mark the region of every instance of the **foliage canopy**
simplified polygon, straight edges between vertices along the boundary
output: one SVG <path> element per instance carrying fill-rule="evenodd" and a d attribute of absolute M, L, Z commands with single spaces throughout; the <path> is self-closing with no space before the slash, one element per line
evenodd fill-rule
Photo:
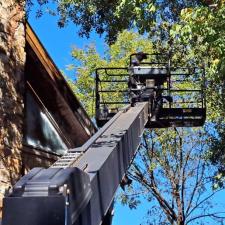
<path fill-rule="evenodd" d="M 97 0 L 93 1 L 85 0 L 53 0 L 51 5 L 49 0 L 27 0 L 27 5 L 29 9 L 34 3 L 38 3 L 40 7 L 37 12 L 37 16 L 41 16 L 46 11 L 53 15 L 59 15 L 58 23 L 59 27 L 64 27 L 70 20 L 76 25 L 80 26 L 79 35 L 89 37 L 90 32 L 93 30 L 101 35 L 105 32 L 107 42 L 111 43 L 115 41 L 118 34 L 125 29 L 137 28 L 140 33 L 142 34 L 150 31 L 151 26 L 164 20 L 171 21 L 177 21 L 181 10 L 187 7 L 192 7 L 205 2 L 206 1 L 192 0 L 181 1 L 177 0 L 173 1 L 168 0 L 160 1 L 154 0 L 150 1 L 144 0 Z"/>

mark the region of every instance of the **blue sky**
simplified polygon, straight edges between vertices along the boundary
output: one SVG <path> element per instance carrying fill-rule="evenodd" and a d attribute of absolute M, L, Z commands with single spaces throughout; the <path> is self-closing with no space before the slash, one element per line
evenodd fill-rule
<path fill-rule="evenodd" d="M 73 63 L 73 60 L 70 53 L 73 45 L 75 45 L 80 48 L 82 48 L 86 45 L 90 43 L 95 43 L 97 47 L 97 51 L 102 54 L 104 54 L 104 39 L 99 37 L 94 33 L 92 33 L 90 39 L 80 38 L 77 34 L 77 28 L 73 24 L 69 24 L 69 25 L 62 29 L 58 28 L 56 22 L 58 18 L 44 14 L 40 19 L 36 19 L 32 12 L 29 18 L 29 22 L 41 41 L 56 64 L 59 69 L 64 71 L 68 74 L 71 79 L 75 79 L 74 71 L 65 71 L 66 65 Z M 138 225 L 143 222 L 150 204 L 144 200 L 137 210 L 131 210 L 126 206 L 121 206 L 120 203 L 116 203 L 114 220 L 113 221 L 113 225 Z M 223 201 L 224 197 L 224 192 L 219 195 L 216 202 Z"/>

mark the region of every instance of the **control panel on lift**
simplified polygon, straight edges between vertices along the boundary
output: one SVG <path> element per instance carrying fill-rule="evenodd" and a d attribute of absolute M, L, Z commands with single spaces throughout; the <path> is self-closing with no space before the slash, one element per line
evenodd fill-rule
<path fill-rule="evenodd" d="M 138 102 L 149 102 L 149 120 L 146 126 L 148 128 L 164 128 L 173 126 L 176 127 L 187 127 L 202 126 L 206 118 L 206 104 L 204 95 L 205 83 L 205 73 L 204 68 L 174 67 L 171 64 L 169 55 L 165 54 L 151 54 L 141 52 L 130 55 L 130 65 L 124 68 L 118 67 L 98 68 L 96 71 L 96 121 L 98 126 L 101 127 L 115 115 L 119 110 L 121 108 L 127 104 L 131 104 L 133 107 Z"/>

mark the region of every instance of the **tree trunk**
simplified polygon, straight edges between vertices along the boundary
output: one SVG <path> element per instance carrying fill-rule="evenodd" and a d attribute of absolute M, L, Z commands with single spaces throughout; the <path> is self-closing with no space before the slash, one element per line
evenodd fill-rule
<path fill-rule="evenodd" d="M 2 198 L 4 194 L 4 190 L 6 190 L 17 181 L 21 172 L 22 163 L 21 159 L 21 155 L 23 127 L 23 111 L 24 105 L 23 101 L 24 87 L 24 76 L 25 54 L 25 12 L 24 3 L 19 3 L 18 0 L 0 0 L 0 158 L 1 156 L 0 165 L 0 211 L 2 207 Z"/>

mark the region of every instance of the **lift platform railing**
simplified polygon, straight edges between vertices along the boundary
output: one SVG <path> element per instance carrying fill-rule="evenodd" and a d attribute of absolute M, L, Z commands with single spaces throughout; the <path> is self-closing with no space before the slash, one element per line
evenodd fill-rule
<path fill-rule="evenodd" d="M 139 96 L 142 92 L 142 90 L 134 91 L 134 89 L 131 91 L 128 85 L 130 79 L 133 75 L 134 72 L 137 76 L 137 72 L 142 66 L 142 71 L 146 68 L 151 67 L 154 78 L 156 74 L 160 71 L 167 74 L 168 78 L 165 90 L 168 90 L 170 82 L 170 76 L 169 78 L 170 70 L 170 60 L 168 54 L 155 54 L 139 53 L 135 53 L 130 56 L 130 63 L 129 67 L 112 67 L 98 68 L 96 71 L 96 93 L 95 97 L 96 101 L 96 117 L 97 125 L 101 126 L 111 118 L 118 110 L 120 108 L 127 104 L 132 104 L 132 94 L 136 92 Z M 138 74 L 138 78 L 136 77 L 139 82 L 143 82 L 142 78 L 142 74 Z M 164 78 L 164 74 L 160 74 L 163 76 Z"/>
<path fill-rule="evenodd" d="M 146 81 L 148 77 L 149 81 L 155 77 L 159 78 L 159 74 L 150 74 L 158 71 L 164 80 L 160 86 L 152 88 L 158 93 L 159 93 L 162 98 L 162 107 L 156 121 L 150 118 L 149 127 L 187 126 L 200 126 L 204 123 L 206 116 L 206 105 L 204 93 L 205 85 L 205 72 L 203 68 L 192 68 L 178 67 L 174 68 L 170 67 L 170 62 L 147 62 L 140 63 L 145 67 L 134 66 L 127 68 L 114 67 L 108 68 L 100 68 L 96 70 L 96 120 L 98 125 L 101 126 L 106 122 L 114 115 L 118 112 L 118 109 L 127 104 L 132 104 L 132 95 L 140 96 L 134 101 L 147 101 L 144 97 L 145 93 L 142 89 L 128 88 L 129 79 L 133 76 L 139 83 L 143 83 L 144 91 L 146 88 Z M 173 100 L 168 102 L 168 97 Z M 146 71 L 147 68 L 150 72 Z M 156 70 L 152 70 L 153 67 Z"/>
<path fill-rule="evenodd" d="M 176 108 L 204 108 L 206 107 L 206 103 L 204 95 L 205 87 L 205 74 L 204 69 L 194 68 L 187 68 L 181 67 L 183 68 L 171 68 L 171 80 L 169 89 L 171 97 L 173 98 L 173 102 L 169 103 L 171 104 L 164 105 L 165 107 Z"/>
<path fill-rule="evenodd" d="M 129 79 L 128 68 L 114 67 L 108 68 L 102 68 L 96 69 L 96 85 L 95 104 L 97 123 L 97 125 L 101 127 L 106 122 L 114 115 L 118 112 L 120 108 L 124 107 L 126 105 L 130 104 L 129 98 L 128 81 Z"/>
<path fill-rule="evenodd" d="M 204 94 L 205 90 L 205 72 L 204 68 L 190 68 L 179 67 L 175 68 L 171 68 L 170 85 L 168 93 L 163 93 L 172 97 L 173 102 L 163 101 L 163 107 L 159 115 L 158 119 L 158 123 L 152 122 L 150 126 L 154 127 L 162 126 L 160 127 L 169 126 L 189 126 L 187 127 L 196 126 L 202 126 L 206 118 L 206 102 Z"/>

